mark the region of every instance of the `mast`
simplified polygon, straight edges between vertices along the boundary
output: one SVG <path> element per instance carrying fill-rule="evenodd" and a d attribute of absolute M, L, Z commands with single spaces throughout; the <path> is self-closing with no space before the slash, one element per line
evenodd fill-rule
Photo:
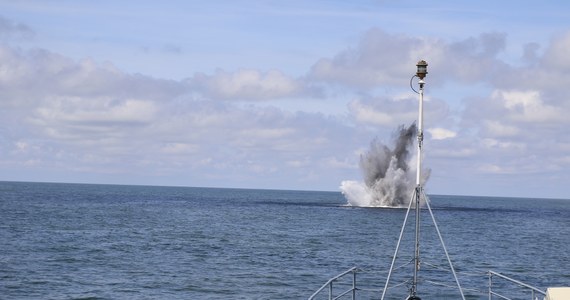
<path fill-rule="evenodd" d="M 422 185 L 421 176 L 423 137 L 423 103 L 424 87 L 425 83 L 424 79 L 427 73 L 427 62 L 422 60 L 417 63 L 417 73 L 410 79 L 410 86 L 419 96 L 419 109 L 417 137 L 418 141 L 417 152 L 417 163 L 416 186 L 410 199 L 393 257 L 384 288 L 382 292 L 381 300 L 384 300 L 388 290 L 389 284 L 395 264 L 410 212 L 413 204 L 415 211 L 415 243 L 414 256 L 413 260 L 414 264 L 413 280 L 409 291 L 410 293 L 406 300 L 422 300 L 417 294 L 418 274 L 420 266 L 420 209 L 420 199 L 423 198 L 438 236 L 459 291 L 462 300 L 466 300 L 454 268 L 444 243 L 443 239 L 432 211 L 429 199 L 425 193 Z M 415 77 L 419 77 L 419 92 L 412 87 L 412 82 Z"/>
<path fill-rule="evenodd" d="M 423 133 L 423 98 L 425 81 L 423 80 L 427 73 L 427 62 L 422 60 L 417 63 L 417 71 L 416 75 L 419 79 L 419 96 L 420 94 L 419 103 L 418 128 L 417 135 L 418 142 L 417 145 L 417 164 L 415 196 L 415 240 L 414 263 L 413 281 L 410 292 L 410 299 L 421 299 L 416 296 L 417 290 L 418 273 L 420 266 L 420 244 L 419 246 L 420 238 L 420 197 L 422 193 L 421 173 L 422 159 Z"/>

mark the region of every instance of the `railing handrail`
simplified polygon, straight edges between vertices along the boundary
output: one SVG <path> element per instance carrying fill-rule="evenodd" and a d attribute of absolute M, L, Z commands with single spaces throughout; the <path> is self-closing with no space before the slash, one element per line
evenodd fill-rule
<path fill-rule="evenodd" d="M 527 288 L 533 291 L 533 295 L 535 291 L 536 292 L 545 296 L 546 292 L 536 287 L 530 285 L 509 277 L 505 275 L 490 270 L 486 273 L 488 273 L 489 279 L 489 297 L 491 300 L 491 295 L 495 295 L 503 299 L 511 299 L 492 291 L 492 277 L 495 276 L 511 282 L 523 287 Z"/>
<path fill-rule="evenodd" d="M 346 271 L 341 273 L 334 277 L 330 279 L 324 284 L 314 293 L 307 299 L 310 300 L 311 300 L 319 294 L 324 289 L 335 281 L 346 275 L 350 273 L 353 273 L 361 271 L 362 270 L 356 267 L 352 267 Z"/>
<path fill-rule="evenodd" d="M 354 292 L 358 290 L 365 291 L 377 291 L 379 292 L 384 290 L 382 290 L 359 288 L 355 286 L 357 278 L 353 277 L 353 286 L 347 290 L 339 293 L 338 291 L 336 296 L 332 296 L 332 284 L 336 281 L 349 274 L 357 275 L 354 274 L 364 271 L 357 267 L 353 267 L 331 278 L 325 283 L 315 292 L 307 300 L 312 300 L 324 290 L 328 287 L 329 289 L 329 299 L 339 299 L 346 295 L 352 291 L 354 296 Z M 546 297 L 546 292 L 536 287 L 522 282 L 518 280 L 512 278 L 500 273 L 490 270 L 489 269 L 486 273 L 489 278 L 489 284 L 488 289 L 489 299 L 492 299 L 492 295 L 498 297 L 502 299 L 510 300 L 511 299 L 493 290 L 493 284 L 492 277 L 495 276 L 497 277 L 515 284 L 523 288 L 531 289 L 534 298 L 535 293 L 540 294 Z"/>

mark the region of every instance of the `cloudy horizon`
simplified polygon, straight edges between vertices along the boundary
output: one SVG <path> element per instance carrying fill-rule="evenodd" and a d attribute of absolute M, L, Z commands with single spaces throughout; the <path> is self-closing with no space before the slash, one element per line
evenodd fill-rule
<path fill-rule="evenodd" d="M 211 3 L 176 1 L 161 4 L 150 1 L 131 2 L 20 1 L 0 3 L 0 180 L 312 190 L 338 191 L 342 180 L 363 180 L 358 160 L 375 138 L 388 144 L 398 126 L 412 124 L 417 117 L 417 96 L 408 86 L 418 60 L 428 61 L 425 112 L 425 165 L 433 171 L 425 189 L 430 194 L 443 194 L 554 198 L 570 198 L 564 186 L 570 179 L 570 136 L 565 131 L 570 122 L 570 100 L 565 91 L 570 75 L 570 27 L 567 23 L 570 4 L 560 1 L 545 3 L 505 1 L 462 4 L 451 1 L 437 1 L 428 5 L 413 1 L 308 1 L 215 1 Z"/>

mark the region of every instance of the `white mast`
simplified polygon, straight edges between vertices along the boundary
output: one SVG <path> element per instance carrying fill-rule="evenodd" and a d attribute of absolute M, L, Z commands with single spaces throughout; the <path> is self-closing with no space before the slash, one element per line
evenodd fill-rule
<path fill-rule="evenodd" d="M 422 60 L 417 63 L 417 71 L 416 75 L 419 79 L 419 87 L 420 85 L 419 93 L 420 97 L 419 102 L 418 130 L 417 135 L 418 142 L 417 149 L 417 165 L 415 198 L 415 241 L 414 264 L 413 280 L 410 293 L 411 294 L 409 299 L 420 299 L 416 295 L 417 289 L 418 273 L 420 266 L 420 250 L 419 246 L 420 236 L 420 197 L 422 193 L 421 175 L 423 134 L 423 109 L 424 79 L 427 73 L 427 62 Z M 416 297 L 418 298 L 411 298 Z"/>
<path fill-rule="evenodd" d="M 410 289 L 410 293 L 406 300 L 422 300 L 417 295 L 418 273 L 420 265 L 420 253 L 419 249 L 420 235 L 420 198 L 423 197 L 443 249 L 459 291 L 462 300 L 465 300 L 463 292 L 456 273 L 446 248 L 431 208 L 429 199 L 423 189 L 421 179 L 422 154 L 423 138 L 423 101 L 424 87 L 425 83 L 424 79 L 427 73 L 427 64 L 423 59 L 417 63 L 417 72 L 410 81 L 410 85 L 413 90 L 412 81 L 415 77 L 419 77 L 419 92 L 415 91 L 420 95 L 419 104 L 418 130 L 417 135 L 418 140 L 417 155 L 417 163 L 416 186 L 410 200 L 404 219 L 390 268 L 382 294 L 381 300 L 385 299 L 391 277 L 399 251 L 400 246 L 407 222 L 413 203 L 415 203 L 415 238 L 414 265 L 413 280 Z"/>

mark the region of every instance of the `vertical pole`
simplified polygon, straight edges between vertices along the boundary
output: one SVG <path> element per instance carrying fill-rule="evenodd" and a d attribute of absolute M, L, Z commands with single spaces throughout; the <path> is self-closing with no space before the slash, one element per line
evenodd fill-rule
<path fill-rule="evenodd" d="M 492 273 L 489 272 L 489 300 L 492 300 L 492 275 L 493 277 Z"/>
<path fill-rule="evenodd" d="M 355 300 L 356 298 L 356 275 L 357 271 L 355 270 L 353 270 L 353 278 L 352 295 L 352 300 Z"/>
<path fill-rule="evenodd" d="M 415 233 L 415 244 L 414 265 L 413 282 L 412 287 L 412 291 L 411 289 L 412 296 L 415 296 L 417 292 L 418 273 L 420 265 L 420 252 L 419 248 L 420 230 L 420 213 L 419 206 L 420 192 L 421 188 L 418 186 L 415 193 L 416 197 L 415 198 L 415 216 L 416 220 Z"/>
<path fill-rule="evenodd" d="M 420 237 L 420 199 L 422 192 L 421 177 L 423 133 L 423 92 L 424 82 L 422 78 L 418 81 L 420 86 L 419 93 L 420 94 L 419 105 L 418 130 L 417 135 L 418 142 L 417 151 L 417 167 L 416 180 L 415 203 L 415 216 L 416 220 L 415 237 L 414 270 L 413 279 L 411 290 L 411 295 L 415 296 L 417 292 L 418 273 L 420 266 L 420 251 L 419 247 Z"/>
<path fill-rule="evenodd" d="M 419 106 L 418 129 L 417 136 L 418 142 L 418 146 L 417 150 L 418 154 L 417 163 L 417 168 L 416 185 L 419 186 L 421 185 L 421 175 L 422 155 L 421 157 L 423 142 L 423 104 L 424 86 L 425 82 L 420 78 L 419 83 L 420 87 L 419 92 L 420 97 L 419 102 Z"/>

